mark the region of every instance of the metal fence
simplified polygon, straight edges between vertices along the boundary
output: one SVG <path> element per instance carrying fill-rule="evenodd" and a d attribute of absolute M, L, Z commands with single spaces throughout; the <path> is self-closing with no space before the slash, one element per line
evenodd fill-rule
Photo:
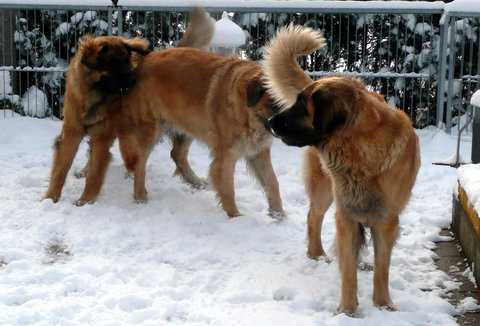
<path fill-rule="evenodd" d="M 326 1 L 299 8 L 285 7 L 213 7 L 206 9 L 218 20 L 224 10 L 229 12 L 231 17 L 247 34 L 247 43 L 241 49 L 243 54 L 251 60 L 261 60 L 263 46 L 279 27 L 292 22 L 320 29 L 328 41 L 327 47 L 299 61 L 313 78 L 336 74 L 353 75 L 362 79 L 370 88 L 382 92 L 390 104 L 407 112 L 417 127 L 445 123 L 447 131 L 457 124 L 457 116 L 464 114 L 470 110 L 469 100 L 474 91 L 479 88 L 478 78 L 480 63 L 480 19 L 473 14 L 445 12 L 441 3 L 419 5 L 414 3 L 399 4 L 366 2 L 354 7 Z M 16 112 L 33 116 L 61 116 L 67 64 L 74 54 L 79 40 L 86 34 L 103 35 L 141 36 L 149 40 L 153 49 L 159 50 L 176 45 L 188 24 L 190 7 L 186 6 L 157 6 L 135 6 L 121 7 L 57 5 L 24 5 L 2 1 L 0 5 L 0 114 L 7 115 Z M 289 3 L 280 0 L 279 5 Z"/>
<path fill-rule="evenodd" d="M 437 121 L 445 121 L 448 131 L 450 131 L 451 125 L 455 125 L 459 130 L 470 123 L 473 118 L 473 109 L 470 103 L 470 99 L 474 92 L 480 88 L 480 13 L 452 12 L 446 12 L 442 18 L 441 41 L 441 46 L 440 50 L 444 55 L 440 56 L 439 67 L 439 75 L 443 80 L 438 86 L 438 93 L 444 95 L 437 98 Z M 468 122 L 463 127 L 457 118 L 465 114 Z"/>

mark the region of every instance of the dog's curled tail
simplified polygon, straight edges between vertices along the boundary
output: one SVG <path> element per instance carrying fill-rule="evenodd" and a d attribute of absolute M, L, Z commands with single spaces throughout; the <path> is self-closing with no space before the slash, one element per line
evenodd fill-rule
<path fill-rule="evenodd" d="M 296 61 L 297 56 L 307 55 L 324 46 L 325 41 L 320 32 L 316 31 L 311 28 L 290 24 L 289 26 L 279 29 L 276 35 L 269 43 L 266 48 L 263 63 L 266 85 L 270 93 L 278 104 L 285 106 L 289 106 L 293 105 L 298 94 L 305 87 L 312 82 L 311 77 L 307 76 Z"/>
<path fill-rule="evenodd" d="M 208 50 L 214 35 L 215 27 L 215 20 L 202 8 L 196 6 L 191 13 L 190 19 L 190 23 L 179 44 L 178 47 L 186 47 L 197 48 L 205 50 Z"/>

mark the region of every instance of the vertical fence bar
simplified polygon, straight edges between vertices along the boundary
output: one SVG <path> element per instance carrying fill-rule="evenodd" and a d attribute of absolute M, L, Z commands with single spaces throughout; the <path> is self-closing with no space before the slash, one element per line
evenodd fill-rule
<path fill-rule="evenodd" d="M 112 6 L 110 6 L 108 7 L 107 18 L 107 23 L 108 25 L 107 32 L 110 37 L 112 34 L 113 15 L 113 10 Z"/>
<path fill-rule="evenodd" d="M 459 84 L 460 84 L 459 94 L 460 98 L 460 102 L 462 102 L 463 94 L 463 80 L 464 74 L 465 52 L 465 40 L 466 28 L 466 24 L 465 20 L 463 20 L 462 31 L 462 36 L 460 44 L 461 49 L 460 50 L 460 63 L 458 79 L 457 79 Z M 461 125 L 461 120 L 460 122 L 461 115 L 465 112 L 462 112 L 462 103 L 460 103 L 460 104 L 457 108 L 457 130 L 460 131 Z M 467 113 L 468 111 L 468 103 L 467 105 Z M 468 133 L 468 128 L 466 130 Z"/>
<path fill-rule="evenodd" d="M 452 97 L 454 84 L 454 80 L 456 52 L 456 22 L 452 19 L 449 26 L 450 32 L 450 42 L 449 61 L 448 72 L 447 101 L 447 105 L 446 110 L 447 108 L 446 123 L 446 132 L 449 133 L 451 132 L 452 122 L 451 123 L 453 110 L 452 103 Z"/>
<path fill-rule="evenodd" d="M 439 128 L 443 122 L 444 116 L 445 97 L 446 75 L 446 63 L 448 43 L 448 28 L 450 24 L 449 22 L 451 18 L 447 13 L 444 13 L 441 18 L 440 23 L 440 43 L 439 60 L 439 64 L 437 80 L 437 109 L 436 124 Z"/>
<path fill-rule="evenodd" d="M 473 59 L 473 45 L 472 38 L 473 40 L 473 35 L 471 36 L 471 40 L 469 43 L 469 48 L 468 55 L 469 61 L 466 63 L 468 68 L 467 74 L 466 78 L 467 78 L 466 103 L 467 108 L 466 109 L 466 117 L 468 121 L 469 116 L 468 116 L 470 113 L 473 118 L 474 114 L 473 109 L 470 103 L 470 101 L 472 94 L 471 87 L 472 89 L 472 81 L 473 75 L 472 77 Z M 467 134 L 468 132 L 468 127 L 467 129 Z M 465 43 L 463 46 L 465 47 Z"/>
<path fill-rule="evenodd" d="M 422 33 L 420 47 L 420 59 L 421 65 L 419 70 L 423 75 L 424 59 L 424 49 L 425 39 L 424 39 L 426 27 L 425 18 L 425 16 L 422 16 L 422 24 L 421 31 Z M 424 102 L 422 97 L 423 91 L 423 87 L 425 84 L 423 78 L 424 77 L 420 77 L 419 82 L 419 86 L 420 94 L 419 99 L 416 104 L 416 107 L 424 109 L 423 108 L 423 104 Z M 422 111 L 419 112 L 420 116 L 416 119 L 423 119 L 422 115 L 424 115 Z M 428 123 L 428 110 L 426 110 L 426 116 L 427 114 L 426 120 Z"/>
<path fill-rule="evenodd" d="M 118 36 L 122 36 L 123 32 L 123 13 L 122 8 L 123 7 L 119 6 L 115 9 L 117 9 L 117 27 L 118 31 L 117 34 Z"/>

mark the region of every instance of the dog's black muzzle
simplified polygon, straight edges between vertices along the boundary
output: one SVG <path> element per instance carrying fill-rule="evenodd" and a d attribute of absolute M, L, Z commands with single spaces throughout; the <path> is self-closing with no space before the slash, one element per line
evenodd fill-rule
<path fill-rule="evenodd" d="M 318 141 L 318 136 L 313 128 L 308 127 L 303 124 L 301 119 L 297 119 L 294 112 L 288 110 L 275 115 L 268 120 L 269 130 L 274 136 L 281 139 L 286 145 L 301 147 L 309 145 L 315 145 Z"/>
<path fill-rule="evenodd" d="M 103 91 L 112 95 L 123 95 L 127 94 L 129 89 L 133 87 L 136 83 L 137 79 L 135 75 L 131 71 L 125 72 L 114 72 L 110 71 L 107 75 L 103 75 L 97 83 L 96 86 L 103 90 Z"/>
<path fill-rule="evenodd" d="M 132 73 L 127 73 L 129 74 L 125 74 L 119 78 L 121 78 L 121 86 L 119 90 L 119 92 L 122 96 L 123 95 L 127 94 L 129 89 L 133 87 L 136 83 L 137 80 L 135 75 Z"/>

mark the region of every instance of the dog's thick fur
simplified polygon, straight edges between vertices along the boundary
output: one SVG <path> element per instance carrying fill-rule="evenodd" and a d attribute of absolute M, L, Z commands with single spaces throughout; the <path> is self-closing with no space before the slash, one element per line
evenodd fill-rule
<path fill-rule="evenodd" d="M 80 205 L 95 200 L 100 190 L 110 158 L 109 149 L 116 137 L 116 130 L 126 123 L 125 116 L 121 114 L 120 98 L 135 84 L 136 80 L 133 70 L 141 56 L 148 53 L 148 42 L 140 39 L 125 39 L 114 36 L 103 36 L 94 38 L 89 36 L 82 40 L 76 54 L 68 66 L 64 107 L 63 108 L 63 122 L 61 134 L 56 140 L 50 182 L 45 198 L 49 198 L 56 202 L 60 199 L 63 186 L 79 145 L 84 136 L 89 135 L 91 143 L 91 158 L 86 169 L 86 183 L 84 191 L 77 203 Z"/>
<path fill-rule="evenodd" d="M 131 156 L 126 159 L 135 171 L 135 199 L 146 200 L 145 180 L 145 164 L 159 134 L 168 133 L 173 139 L 173 146 L 171 156 L 176 165 L 176 173 L 193 186 L 201 189 L 205 184 L 192 170 L 187 160 L 188 150 L 193 140 L 197 139 L 209 146 L 212 159 L 209 175 L 212 186 L 217 193 L 221 205 L 231 218 L 240 214 L 235 201 L 234 178 L 234 170 L 238 158 L 245 158 L 248 166 L 266 193 L 270 211 L 275 216 L 283 216 L 283 212 L 278 183 L 270 158 L 270 148 L 273 138 L 265 125 L 268 118 L 274 114 L 276 106 L 271 101 L 263 86 L 261 67 L 256 63 L 232 57 L 226 57 L 192 48 L 174 48 L 152 53 L 143 59 L 136 69 L 137 83 L 130 91 L 129 96 L 124 99 L 123 106 L 132 108 L 132 117 L 135 128 L 131 130 L 131 135 L 127 137 L 130 147 L 139 148 L 139 151 L 125 149 Z"/>
<path fill-rule="evenodd" d="M 127 90 L 136 83 L 136 77 L 133 71 L 139 62 L 149 53 L 147 41 L 140 39 L 127 39 L 114 36 L 110 37 L 88 37 L 81 42 L 77 53 L 68 67 L 64 109 L 63 110 L 64 119 L 61 133 L 56 142 L 50 183 L 45 198 L 50 198 L 55 202 L 59 200 L 66 177 L 81 141 L 85 135 L 90 135 L 90 152 L 89 159 L 82 173 L 87 177 L 84 191 L 76 205 L 95 202 L 103 183 L 110 158 L 109 150 L 114 140 L 118 137 L 127 172 L 134 173 L 134 164 L 129 158 L 138 156 L 138 149 L 131 146 L 130 137 L 123 137 L 133 127 L 130 110 L 134 110 L 136 106 L 122 107 L 121 98 L 127 96 Z M 208 48 L 214 32 L 215 22 L 202 8 L 195 8 L 192 13 L 190 25 L 179 45 L 185 47 L 192 46 L 202 48 Z"/>
<path fill-rule="evenodd" d="M 361 82 L 352 78 L 334 77 L 311 81 L 297 65 L 291 67 L 298 55 L 309 53 L 323 44 L 320 34 L 310 29 L 291 26 L 281 30 L 267 48 L 264 64 L 267 83 L 270 91 L 279 103 L 285 104 L 289 107 L 269 120 L 272 131 L 288 145 L 308 146 L 305 158 L 305 175 L 306 189 L 310 199 L 310 209 L 308 213 L 308 256 L 313 257 L 324 255 L 320 234 L 324 214 L 334 200 L 336 208 L 337 247 L 342 283 L 339 311 L 354 315 L 358 307 L 356 267 L 364 236 L 364 227 L 370 227 L 374 246 L 374 282 L 373 301 L 375 306 L 394 309 L 389 293 L 388 278 L 391 252 L 398 233 L 399 215 L 408 201 L 420 164 L 418 140 L 407 114 L 389 107 L 378 94 L 368 91 Z"/>
<path fill-rule="evenodd" d="M 189 26 L 179 43 L 177 47 L 187 47 L 196 48 L 204 50 L 208 50 L 214 35 L 216 22 L 203 8 L 197 7 L 191 12 Z"/>

